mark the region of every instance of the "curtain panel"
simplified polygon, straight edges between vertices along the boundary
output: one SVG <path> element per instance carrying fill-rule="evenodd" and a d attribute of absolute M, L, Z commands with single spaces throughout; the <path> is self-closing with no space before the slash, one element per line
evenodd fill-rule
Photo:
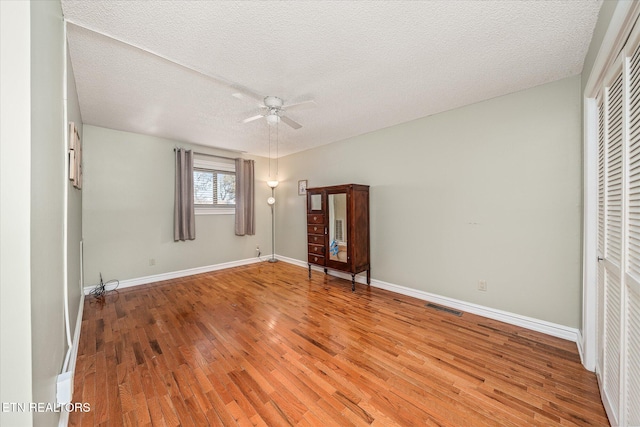
<path fill-rule="evenodd" d="M 235 228 L 235 234 L 239 236 L 255 234 L 255 218 L 254 201 L 255 197 L 254 172 L 254 160 L 235 159 L 236 173 L 236 195 Z"/>
<path fill-rule="evenodd" d="M 193 151 L 181 148 L 175 150 L 175 192 L 174 215 L 174 241 L 195 240 L 195 223 L 194 200 L 193 173 Z"/>

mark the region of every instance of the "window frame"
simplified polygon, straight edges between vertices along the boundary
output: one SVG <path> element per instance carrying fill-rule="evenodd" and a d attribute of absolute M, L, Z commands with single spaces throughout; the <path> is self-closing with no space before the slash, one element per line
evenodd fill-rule
<path fill-rule="evenodd" d="M 205 159 L 194 157 L 193 167 L 194 171 L 199 170 L 209 171 L 215 173 L 232 173 L 236 178 L 236 184 L 237 182 L 237 177 L 235 167 L 235 162 L 228 162 Z M 194 211 L 195 215 L 216 215 L 223 214 L 228 215 L 235 214 L 235 204 L 231 205 L 199 205 L 194 203 Z"/>

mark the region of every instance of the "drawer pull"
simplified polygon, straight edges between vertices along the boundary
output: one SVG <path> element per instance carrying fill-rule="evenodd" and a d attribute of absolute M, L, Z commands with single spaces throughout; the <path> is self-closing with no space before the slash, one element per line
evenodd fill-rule
<path fill-rule="evenodd" d="M 314 219 L 315 222 L 317 219 L 317 218 L 315 215 L 313 219 Z"/>
<path fill-rule="evenodd" d="M 314 227 L 314 231 L 317 231 L 318 229 L 318 227 Z"/>

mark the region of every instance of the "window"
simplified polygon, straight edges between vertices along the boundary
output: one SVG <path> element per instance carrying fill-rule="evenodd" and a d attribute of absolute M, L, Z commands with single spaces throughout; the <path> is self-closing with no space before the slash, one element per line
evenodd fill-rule
<path fill-rule="evenodd" d="M 194 158 L 194 169 L 193 173 L 194 187 L 194 202 L 196 214 L 231 214 L 235 213 L 235 192 L 236 186 L 235 163 L 231 162 L 204 160 L 206 159 Z"/>
<path fill-rule="evenodd" d="M 222 205 L 226 207 L 229 205 L 235 205 L 235 173 L 205 169 L 194 169 L 194 202 L 196 205 L 209 206 L 217 206 Z"/>

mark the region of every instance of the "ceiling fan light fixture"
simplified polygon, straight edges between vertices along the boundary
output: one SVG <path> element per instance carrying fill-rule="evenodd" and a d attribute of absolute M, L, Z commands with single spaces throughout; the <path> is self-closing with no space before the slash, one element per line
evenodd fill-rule
<path fill-rule="evenodd" d="M 283 101 L 281 98 L 274 96 L 267 96 L 262 99 L 263 102 L 259 109 L 263 112 L 256 116 L 251 116 L 241 121 L 244 123 L 248 123 L 260 119 L 264 117 L 269 126 L 274 126 L 282 122 L 295 130 L 299 129 L 303 126 L 285 114 L 289 108 L 298 108 L 303 106 L 316 105 L 315 101 L 309 99 L 293 103 L 289 106 L 285 106 Z M 235 98 L 242 99 L 246 98 L 242 92 L 232 94 Z M 252 98 L 257 98 L 258 96 L 245 89 L 245 92 L 250 93 Z"/>
<path fill-rule="evenodd" d="M 266 116 L 266 119 L 269 125 L 275 125 L 279 123 L 280 119 L 280 118 L 276 112 L 272 112 Z"/>

